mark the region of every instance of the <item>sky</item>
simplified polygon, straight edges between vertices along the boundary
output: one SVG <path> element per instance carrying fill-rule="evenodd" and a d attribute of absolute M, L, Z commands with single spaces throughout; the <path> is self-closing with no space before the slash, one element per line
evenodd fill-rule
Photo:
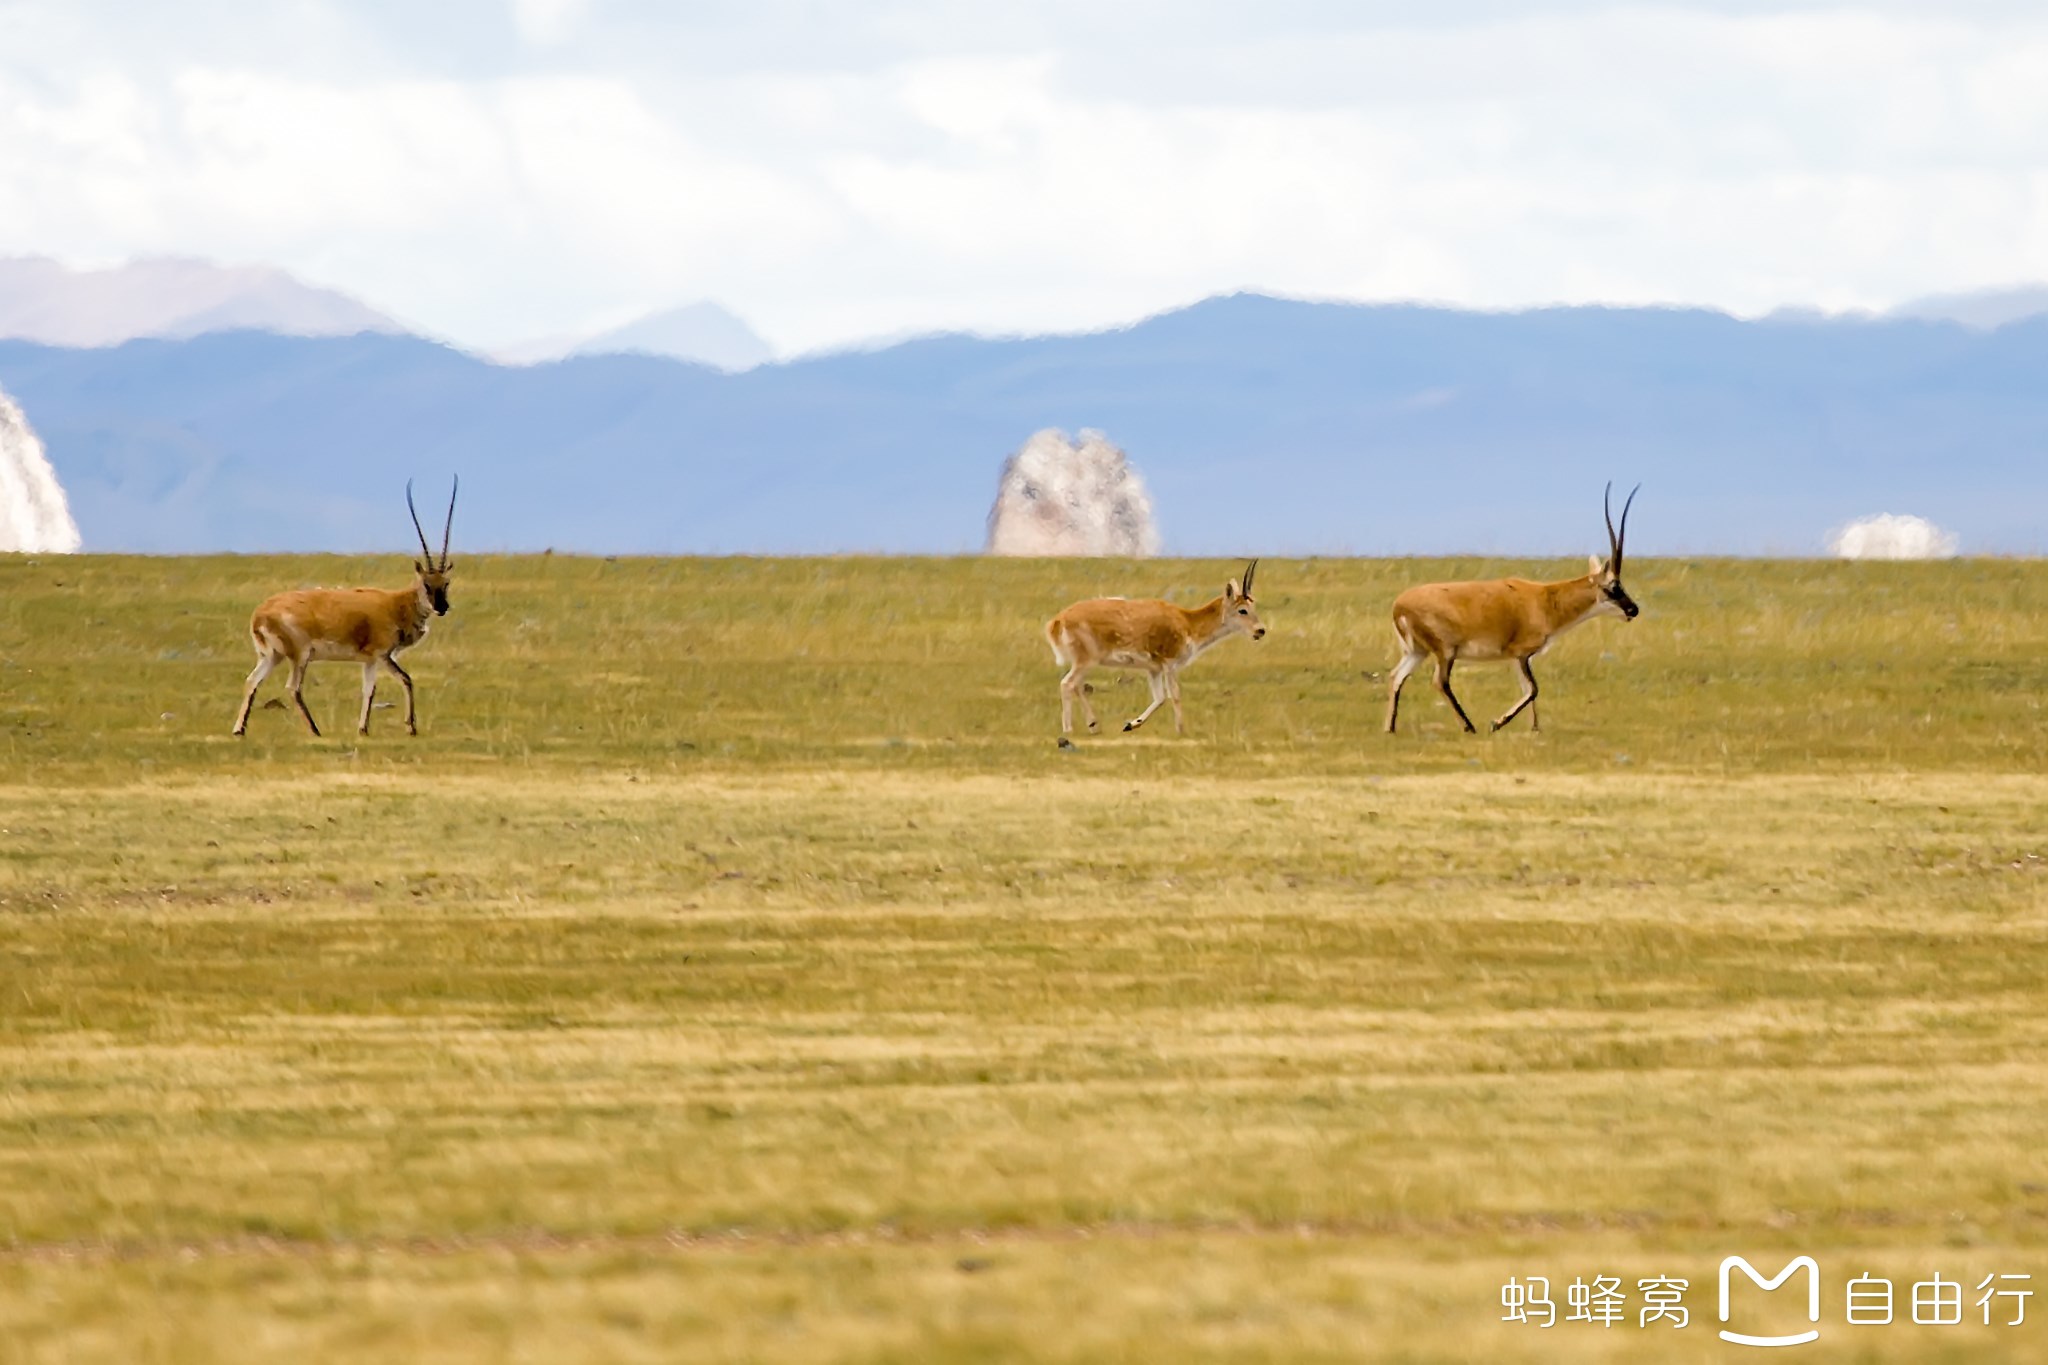
<path fill-rule="evenodd" d="M 2048 9 L 2033 3 L 1665 4 L 1340 0 L 1015 0 L 1011 3 L 757 0 L 0 0 L 0 252 L 98 266 L 163 253 L 270 266 L 343 290 L 427 333 L 480 349 L 618 324 L 649 310 L 709 298 L 741 315 L 785 355 L 923 331 L 1035 332 L 1108 326 L 1228 290 L 1498 307 L 1564 302 L 1703 304 L 1751 316 L 1782 306 L 1879 309 L 1923 295 L 2048 280 Z"/>

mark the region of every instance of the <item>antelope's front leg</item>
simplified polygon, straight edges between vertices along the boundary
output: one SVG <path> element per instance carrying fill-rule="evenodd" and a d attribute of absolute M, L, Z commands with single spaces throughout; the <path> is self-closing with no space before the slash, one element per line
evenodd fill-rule
<path fill-rule="evenodd" d="M 417 736 L 415 700 L 413 681 L 410 676 L 398 663 L 395 657 L 387 656 L 384 662 L 400 680 L 404 689 L 406 700 L 405 724 L 409 735 Z"/>
<path fill-rule="evenodd" d="M 1524 694 L 1512 708 L 1492 723 L 1491 729 L 1496 732 L 1505 726 L 1526 707 L 1531 708 L 1532 732 L 1539 729 L 1533 707 L 1537 696 L 1538 689 L 1529 661 L 1525 658 L 1516 661 L 1525 686 Z"/>
<path fill-rule="evenodd" d="M 1140 715 L 1128 721 L 1123 728 L 1125 732 L 1134 731 L 1144 724 L 1165 700 L 1167 694 L 1164 673 L 1148 674 L 1148 686 L 1151 696 L 1151 702 Z"/>

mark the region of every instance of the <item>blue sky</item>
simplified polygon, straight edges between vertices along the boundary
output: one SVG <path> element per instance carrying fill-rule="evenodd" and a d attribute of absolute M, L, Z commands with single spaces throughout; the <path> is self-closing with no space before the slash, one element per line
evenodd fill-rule
<path fill-rule="evenodd" d="M 1233 288 L 1358 299 L 1417 298 L 1493 307 L 1559 301 L 1700 303 L 1755 314 L 1784 304 L 1876 309 L 1923 294 L 2048 279 L 2048 21 L 2028 5 L 1177 3 L 640 3 L 630 0 L 32 2 L 0 0 L 0 251 L 95 264 L 166 252 L 282 266 L 464 344 L 485 347 L 616 323 L 650 308 L 710 297 L 736 310 L 786 352 L 946 326 L 1001 331 L 1097 327 Z"/>

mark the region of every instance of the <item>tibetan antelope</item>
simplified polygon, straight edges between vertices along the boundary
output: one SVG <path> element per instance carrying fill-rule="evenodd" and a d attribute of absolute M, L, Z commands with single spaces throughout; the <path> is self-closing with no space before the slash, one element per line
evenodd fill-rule
<path fill-rule="evenodd" d="M 406 732 L 417 735 L 413 680 L 395 659 L 398 652 L 416 643 L 426 634 L 431 616 L 447 614 L 450 571 L 448 545 L 458 480 L 451 496 L 438 565 L 418 520 L 409 481 L 406 500 L 426 560 L 415 563 L 416 578 L 409 587 L 393 590 L 366 588 L 297 590 L 275 594 L 255 608 L 249 630 L 259 659 L 248 677 L 233 735 L 243 736 L 258 687 L 280 662 L 291 665 L 287 689 L 314 736 L 321 734 L 301 694 L 307 666 L 314 661 L 355 661 L 363 666 L 363 691 L 358 733 L 367 735 L 379 663 L 400 678 L 406 695 Z"/>
<path fill-rule="evenodd" d="M 1192 610 L 1159 600 L 1093 599 L 1071 605 L 1049 621 L 1044 631 L 1057 663 L 1070 667 L 1060 684 L 1063 735 L 1072 733 L 1074 700 L 1079 699 L 1091 733 L 1099 728 L 1083 682 L 1087 673 L 1098 666 L 1144 669 L 1151 693 L 1150 706 L 1123 725 L 1126 732 L 1139 728 L 1166 701 L 1171 700 L 1177 733 L 1185 733 L 1178 672 L 1207 649 L 1235 634 L 1247 633 L 1256 641 L 1267 633 L 1255 609 L 1252 588 L 1257 559 L 1248 563 L 1242 579 L 1227 581 L 1222 595 Z"/>
<path fill-rule="evenodd" d="M 1467 733 L 1477 732 L 1449 686 L 1453 664 L 1459 660 L 1515 662 L 1526 689 L 1518 702 L 1490 726 L 1496 732 L 1527 707 L 1533 730 L 1539 729 L 1535 707 L 1538 688 L 1529 662 L 1567 630 L 1599 614 L 1614 613 L 1632 621 L 1640 610 L 1621 585 L 1627 516 L 1637 488 L 1625 502 L 1619 532 L 1611 515 L 1611 483 L 1602 501 L 1611 549 L 1606 561 L 1590 555 L 1588 575 L 1545 584 L 1519 578 L 1430 584 L 1406 590 L 1393 603 L 1393 622 L 1402 656 L 1393 673 L 1385 729 L 1395 733 L 1401 688 L 1411 673 L 1425 657 L 1434 659 L 1434 683 L 1453 708 Z"/>

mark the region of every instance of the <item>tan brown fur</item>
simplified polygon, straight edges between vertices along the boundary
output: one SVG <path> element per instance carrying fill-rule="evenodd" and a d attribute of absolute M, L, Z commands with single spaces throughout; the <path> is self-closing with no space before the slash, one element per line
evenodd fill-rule
<path fill-rule="evenodd" d="M 250 635 L 259 660 L 246 681 L 245 693 L 233 733 L 244 734 L 258 686 L 280 662 L 291 665 L 287 687 L 292 700 L 314 735 L 320 732 L 303 699 L 302 688 L 307 666 L 316 661 L 356 662 L 364 667 L 364 693 L 358 733 L 367 734 L 378 664 L 382 664 L 400 679 L 406 694 L 407 733 L 418 734 L 413 681 L 394 656 L 424 637 L 433 612 L 432 590 L 446 591 L 447 575 L 421 571 L 411 586 L 396 591 L 373 588 L 309 589 L 279 593 L 262 602 L 251 616 Z"/>
<path fill-rule="evenodd" d="M 1537 685 L 1530 662 L 1563 633 L 1596 616 L 1612 613 L 1632 620 L 1639 610 L 1620 582 L 1628 507 L 1626 503 L 1619 533 L 1609 519 L 1610 557 L 1590 557 L 1587 575 L 1548 583 L 1519 578 L 1425 584 L 1401 593 L 1392 607 L 1393 623 L 1402 655 L 1392 675 L 1385 731 L 1395 733 L 1401 690 L 1410 674 L 1425 657 L 1434 661 L 1434 685 L 1450 704 L 1467 733 L 1477 732 L 1450 687 L 1451 670 L 1458 660 L 1514 662 L 1521 674 L 1525 691 L 1516 704 L 1490 725 L 1495 732 L 1528 707 L 1532 730 L 1540 729 L 1536 709 Z"/>
<path fill-rule="evenodd" d="M 1087 672 L 1101 666 L 1136 668 L 1147 673 L 1151 704 L 1123 727 L 1126 732 L 1140 727 L 1166 700 L 1172 703 L 1177 733 L 1185 733 L 1178 673 L 1212 645 L 1241 632 L 1258 639 L 1266 633 L 1249 591 L 1257 561 L 1247 567 L 1243 581 L 1229 580 L 1222 595 L 1198 607 L 1184 608 L 1162 600 L 1110 598 L 1085 600 L 1069 606 L 1049 621 L 1044 631 L 1056 662 L 1069 667 L 1060 684 L 1063 735 L 1072 733 L 1074 701 L 1079 699 L 1091 733 L 1099 727 L 1084 685 Z"/>
<path fill-rule="evenodd" d="M 244 694 L 232 733 L 244 735 L 259 685 L 280 662 L 290 664 L 288 692 L 313 735 L 321 733 L 303 699 L 302 689 L 307 666 L 316 661 L 356 662 L 363 667 L 363 692 L 358 731 L 367 736 L 379 664 L 400 678 L 406 697 L 405 725 L 409 734 L 417 735 L 415 691 L 411 677 L 398 663 L 395 655 L 423 639 L 433 616 L 447 613 L 451 563 L 447 556 L 447 529 L 438 563 L 413 513 L 426 562 L 414 562 L 415 578 L 409 587 L 393 590 L 366 587 L 291 590 L 266 598 L 251 615 L 250 638 L 259 659 L 246 680 Z M 451 529 L 454 498 L 451 493 L 448 524 Z"/>

